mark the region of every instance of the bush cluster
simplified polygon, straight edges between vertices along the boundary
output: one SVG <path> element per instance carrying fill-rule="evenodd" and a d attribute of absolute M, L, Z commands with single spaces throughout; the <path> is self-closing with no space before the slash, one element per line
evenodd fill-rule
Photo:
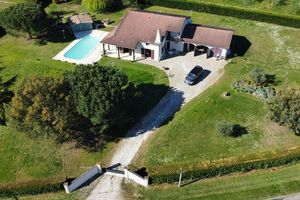
<path fill-rule="evenodd" d="M 224 175 L 237 172 L 247 172 L 253 170 L 270 168 L 298 162 L 300 161 L 300 152 L 295 154 L 288 155 L 286 156 L 280 157 L 264 160 L 258 160 L 250 162 L 238 163 L 230 165 L 222 166 L 218 167 L 200 168 L 190 168 L 184 172 L 182 176 L 182 180 L 191 180 L 207 178 Z M 150 176 L 151 183 L 156 184 L 169 183 L 173 183 L 178 181 L 180 171 L 171 171 L 170 169 L 169 174 L 158 174 Z"/>
<path fill-rule="evenodd" d="M 32 180 L 23 182 L 11 183 L 0 185 L 0 198 L 10 197 L 14 197 L 24 195 L 33 195 L 45 193 L 56 192 L 64 190 L 63 183 L 67 181 L 64 177 L 53 177 L 55 178 L 51 178 L 40 180 Z"/>
<path fill-rule="evenodd" d="M 251 82 L 243 80 L 237 80 L 239 81 L 235 81 L 232 85 L 234 89 L 240 92 L 249 93 L 247 94 L 252 94 L 263 99 L 272 99 L 276 94 L 275 88 L 274 87 L 266 86 L 262 86 L 254 84 Z"/>
<path fill-rule="evenodd" d="M 293 130 L 296 135 L 300 135 L 300 91 L 299 89 L 291 88 L 286 88 L 280 91 L 279 91 L 275 99 L 268 104 L 270 115 L 272 120 L 277 123 L 287 126 Z"/>
<path fill-rule="evenodd" d="M 236 17 L 246 19 L 259 21 L 276 24 L 286 26 L 294 27 L 299 28 L 300 26 L 300 17 L 296 16 L 278 14 L 264 11 L 252 10 L 246 8 L 234 7 L 235 6 L 222 5 L 211 3 L 203 2 L 195 0 L 151 0 L 152 4 L 155 5 L 174 8 L 181 9 L 189 10 L 193 10 L 203 12 L 220 15 Z"/>
<path fill-rule="evenodd" d="M 224 136 L 237 137 L 247 133 L 247 132 L 246 128 L 243 127 L 238 124 L 233 124 L 227 121 L 223 120 L 224 121 L 220 121 L 217 125 L 217 128 L 218 132 Z"/>
<path fill-rule="evenodd" d="M 234 89 L 240 92 L 243 92 L 257 96 L 264 99 L 272 99 L 276 94 L 275 88 L 269 85 L 275 82 L 275 75 L 267 74 L 263 69 L 259 68 L 254 68 L 250 73 L 250 79 L 252 80 L 241 80 L 235 81 L 232 85 Z"/>

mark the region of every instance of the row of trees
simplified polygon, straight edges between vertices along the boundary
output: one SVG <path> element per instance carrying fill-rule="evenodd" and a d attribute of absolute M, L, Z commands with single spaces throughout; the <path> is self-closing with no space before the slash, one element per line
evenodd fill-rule
<path fill-rule="evenodd" d="M 128 105 L 129 99 L 133 97 L 134 93 L 126 75 L 122 72 L 113 68 L 96 65 L 91 65 L 83 66 L 79 65 L 75 70 L 65 73 L 64 77 L 60 78 L 37 76 L 26 77 L 12 100 L 10 115 L 12 124 L 17 128 L 25 131 L 35 136 L 54 136 L 59 143 L 68 140 L 75 140 L 81 145 L 85 145 L 85 147 L 94 147 L 93 141 L 97 141 L 109 129 L 116 126 L 120 126 L 127 121 Z"/>

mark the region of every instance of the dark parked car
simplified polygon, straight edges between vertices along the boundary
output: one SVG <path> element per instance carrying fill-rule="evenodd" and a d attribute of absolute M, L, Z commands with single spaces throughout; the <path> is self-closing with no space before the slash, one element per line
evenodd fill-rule
<path fill-rule="evenodd" d="M 203 71 L 203 68 L 200 66 L 196 65 L 187 75 L 184 82 L 189 85 L 191 85 L 195 84 L 196 80 L 199 78 Z"/>

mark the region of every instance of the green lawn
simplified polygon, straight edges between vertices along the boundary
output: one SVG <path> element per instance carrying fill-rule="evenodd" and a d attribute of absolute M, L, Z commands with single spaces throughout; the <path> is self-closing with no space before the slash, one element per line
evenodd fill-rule
<path fill-rule="evenodd" d="M 300 164 L 294 165 L 282 168 L 258 171 L 244 174 L 240 174 L 198 181 L 189 185 L 179 188 L 175 185 L 165 185 L 153 186 L 148 188 L 136 187 L 130 186 L 132 187 L 125 186 L 127 191 L 128 199 L 149 199 L 162 200 L 181 199 L 214 200 L 254 200 L 265 199 L 292 193 L 299 192 L 300 178 Z M 135 194 L 139 192 L 139 195 Z"/>
<path fill-rule="evenodd" d="M 18 132 L 13 129 L 8 127 L 0 126 L 0 156 L 3 163 L 0 167 L 0 183 L 24 181 L 34 179 L 39 179 L 56 176 L 67 176 L 72 177 L 77 176 L 91 166 L 98 162 L 102 164 L 105 164 L 114 146 L 114 142 L 109 142 L 102 151 L 90 153 L 82 149 L 74 148 L 73 144 L 56 145 L 54 142 L 49 139 L 34 140 L 28 137 L 23 133 Z M 128 75 L 130 80 L 137 85 L 146 84 L 161 86 L 167 87 L 168 83 L 168 77 L 160 70 L 150 66 L 109 58 L 105 58 L 100 63 L 104 65 L 111 66 L 121 69 Z M 33 73 L 37 73 L 45 75 L 55 75 L 62 72 L 67 69 L 59 69 L 52 74 L 48 70 L 42 71 L 36 71 L 37 67 L 32 63 L 27 65 L 27 68 L 33 71 L 24 73 L 23 69 L 19 71 L 15 67 L 14 75 L 22 76 L 29 75 Z M 146 96 L 153 104 L 158 101 L 163 93 L 159 93 L 160 96 L 154 96 L 151 94 L 147 93 Z M 42 69 L 48 65 L 38 67 L 38 69 Z M 10 71 L 9 66 L 5 70 Z M 35 55 L 24 55 L 29 57 Z M 154 93 L 156 90 L 152 90 Z"/>
<path fill-rule="evenodd" d="M 88 152 L 82 149 L 75 148 L 73 143 L 69 143 L 62 145 L 58 145 L 48 138 L 42 138 L 37 140 L 27 137 L 25 133 L 18 132 L 10 127 L 8 123 L 8 127 L 0 126 L 0 156 L 1 160 L 0 171 L 0 185 L 4 183 L 9 183 L 47 178 L 48 177 L 74 177 L 85 171 L 96 163 L 105 164 L 113 150 L 115 146 L 114 142 L 109 142 L 102 151 L 96 152 Z M 21 37 L 19 38 L 13 37 L 8 34 L 0 38 L 0 65 L 5 67 L 0 74 L 6 79 L 16 76 L 16 82 L 12 85 L 12 90 L 17 90 L 20 83 L 25 76 L 36 74 L 50 76 L 61 76 L 65 71 L 74 69 L 75 65 L 68 63 L 52 60 L 56 54 L 68 45 L 68 41 L 59 43 L 49 42 L 46 45 L 38 46 L 34 44 L 34 40 L 29 41 Z M 167 88 L 168 84 L 168 78 L 164 72 L 151 66 L 110 58 L 105 58 L 100 61 L 101 64 L 117 68 L 124 71 L 128 76 L 130 81 L 139 87 L 146 85 L 148 90 L 140 90 L 146 100 L 139 103 L 142 106 L 147 103 L 143 114 L 158 102 L 162 95 L 164 94 L 162 88 Z M 56 6 L 63 6 L 66 10 L 70 6 L 62 5 L 53 5 Z M 158 93 L 155 97 L 148 88 L 152 89 L 152 93 Z"/>
<path fill-rule="evenodd" d="M 232 91 L 231 85 L 234 80 L 243 78 L 255 67 L 259 67 L 263 68 L 270 73 L 275 73 L 278 81 L 276 88 L 286 87 L 286 85 L 300 85 L 300 41 L 298 38 L 300 34 L 300 30 L 296 29 L 278 26 L 252 21 L 214 15 L 202 13 L 156 7 L 150 7 L 149 10 L 161 11 L 192 16 L 193 22 L 198 23 L 232 28 L 235 30 L 235 34 L 245 36 L 252 44 L 250 48 L 244 57 L 234 58 L 225 66 L 225 74 L 219 82 L 182 108 L 175 116 L 173 120 L 159 129 L 145 146 L 140 154 L 135 160 L 134 164 L 138 166 L 145 166 L 150 174 L 156 174 L 168 167 L 175 169 L 184 168 L 188 166 L 207 164 L 212 161 L 219 163 L 229 163 L 233 161 L 240 161 L 264 157 L 291 148 L 300 146 L 300 138 L 296 136 L 289 130 L 283 127 L 279 127 L 268 119 L 266 106 L 264 102 L 252 96 Z M 228 120 L 233 123 L 237 123 L 247 128 L 248 134 L 235 138 L 222 137 L 216 130 L 216 124 L 222 120 Z M 232 94 L 230 98 L 223 98 L 222 95 L 226 90 Z"/>
<path fill-rule="evenodd" d="M 186 0 L 192 2 L 201 2 L 218 4 L 227 6 L 231 6 L 244 8 L 253 10 L 264 11 L 282 14 L 291 15 L 300 15 L 300 8 L 299 1 L 295 0 L 244 0 Z M 281 2 L 283 3 L 277 5 L 276 2 Z"/>

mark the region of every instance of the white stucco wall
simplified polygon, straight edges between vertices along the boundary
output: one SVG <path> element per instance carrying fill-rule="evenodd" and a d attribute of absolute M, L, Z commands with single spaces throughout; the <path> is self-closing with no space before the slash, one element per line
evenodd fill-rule
<path fill-rule="evenodd" d="M 143 42 L 139 42 L 135 50 L 136 56 L 138 57 L 142 57 L 141 50 L 141 48 L 152 50 L 154 50 L 154 59 L 155 61 L 159 61 L 160 60 L 161 52 L 161 47 L 158 45 L 148 44 L 147 46 L 147 44 Z"/>
<path fill-rule="evenodd" d="M 226 59 L 228 50 L 226 49 L 222 49 L 221 58 L 222 56 L 225 60 Z"/>

